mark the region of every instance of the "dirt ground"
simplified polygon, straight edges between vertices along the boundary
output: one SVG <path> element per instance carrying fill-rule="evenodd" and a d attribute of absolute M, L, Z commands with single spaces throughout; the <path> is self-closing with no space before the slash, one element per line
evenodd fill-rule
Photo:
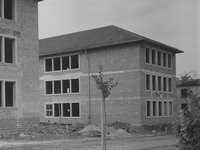
<path fill-rule="evenodd" d="M 100 138 L 82 138 L 80 139 L 69 139 L 61 140 L 41 141 L 0 141 L 0 150 L 101 150 L 101 142 Z M 132 136 L 134 137 L 124 138 L 109 138 L 107 141 L 107 150 L 178 150 L 177 146 L 177 141 L 174 136 Z"/>

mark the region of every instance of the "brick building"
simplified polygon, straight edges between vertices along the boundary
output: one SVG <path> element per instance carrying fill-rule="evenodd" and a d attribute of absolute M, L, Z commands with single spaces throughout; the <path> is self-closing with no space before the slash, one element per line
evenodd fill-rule
<path fill-rule="evenodd" d="M 0 56 L 0 132 L 15 131 L 22 128 L 29 123 L 39 121 L 39 113 L 38 105 L 39 100 L 38 91 L 39 84 L 38 79 L 39 75 L 38 70 L 38 57 L 39 53 L 38 46 L 38 0 L 1 0 L 0 3 Z"/>
<path fill-rule="evenodd" d="M 173 121 L 176 114 L 176 103 L 175 99 L 176 93 L 176 79 L 175 75 L 176 69 L 175 57 L 176 53 L 182 53 L 182 51 L 172 47 L 130 32 L 115 26 L 107 26 L 105 27 L 44 39 L 39 41 L 40 61 L 40 94 L 42 105 L 40 105 L 41 117 L 41 122 L 61 122 L 65 123 L 84 122 L 100 122 L 100 106 L 101 96 L 100 92 L 96 87 L 95 83 L 91 76 L 98 73 L 98 67 L 101 63 L 106 78 L 113 77 L 119 84 L 112 92 L 106 103 L 107 122 L 122 121 L 137 125 L 145 124 L 168 123 Z"/>

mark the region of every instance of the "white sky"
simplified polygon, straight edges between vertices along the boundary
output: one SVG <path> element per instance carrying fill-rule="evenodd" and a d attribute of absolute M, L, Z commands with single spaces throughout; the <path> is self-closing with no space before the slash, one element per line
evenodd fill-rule
<path fill-rule="evenodd" d="M 156 40 L 185 51 L 185 54 L 178 54 L 177 59 L 177 76 L 185 72 L 194 71 L 200 72 L 200 0 L 45 0 L 39 3 L 39 38 L 45 38 L 70 33 L 90 29 L 110 25 L 114 25 L 149 38 Z"/>

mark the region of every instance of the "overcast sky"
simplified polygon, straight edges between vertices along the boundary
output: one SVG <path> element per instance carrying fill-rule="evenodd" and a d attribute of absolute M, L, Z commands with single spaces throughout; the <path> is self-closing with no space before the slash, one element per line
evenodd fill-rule
<path fill-rule="evenodd" d="M 177 55 L 177 76 L 185 72 L 194 71 L 200 72 L 200 0 L 45 0 L 39 3 L 39 39 L 70 33 L 90 29 L 110 25 L 114 25 L 149 38 L 156 40 L 177 48 L 182 50 L 186 53 Z"/>

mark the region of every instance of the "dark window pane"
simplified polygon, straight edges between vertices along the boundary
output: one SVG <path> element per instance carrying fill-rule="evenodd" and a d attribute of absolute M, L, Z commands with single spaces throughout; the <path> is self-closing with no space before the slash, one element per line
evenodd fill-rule
<path fill-rule="evenodd" d="M 61 104 L 59 103 L 55 103 L 54 106 L 54 116 L 57 117 L 61 116 Z"/>
<path fill-rule="evenodd" d="M 72 86 L 71 84 L 72 88 L 72 93 L 78 93 L 79 91 L 79 79 L 72 79 L 71 82 Z"/>
<path fill-rule="evenodd" d="M 161 66 L 161 52 L 159 50 L 157 53 L 157 57 L 158 65 Z"/>
<path fill-rule="evenodd" d="M 150 90 L 150 75 L 146 75 L 146 90 Z"/>
<path fill-rule="evenodd" d="M 56 71 L 61 70 L 60 57 L 55 58 L 53 59 L 54 65 L 54 71 Z"/>
<path fill-rule="evenodd" d="M 70 117 L 70 103 L 63 103 L 63 117 Z"/>
<path fill-rule="evenodd" d="M 156 76 L 154 74 L 152 77 L 152 90 L 154 90 L 155 92 L 156 88 Z"/>
<path fill-rule="evenodd" d="M 162 116 L 162 103 L 163 102 L 159 101 L 159 107 L 158 105 L 159 109 L 159 116 Z"/>
<path fill-rule="evenodd" d="M 45 62 L 45 71 L 47 72 L 52 71 L 52 59 L 46 59 Z"/>
<path fill-rule="evenodd" d="M 4 18 L 12 20 L 14 19 L 14 10 L 13 12 L 14 9 L 13 0 L 4 0 Z"/>
<path fill-rule="evenodd" d="M 57 94 L 61 93 L 61 81 L 59 80 L 55 81 L 54 82 L 54 93 Z"/>
<path fill-rule="evenodd" d="M 14 82 L 5 82 L 5 106 L 8 107 L 13 107 L 14 101 Z"/>
<path fill-rule="evenodd" d="M 163 77 L 163 91 L 167 91 L 167 84 L 166 77 Z"/>
<path fill-rule="evenodd" d="M 5 38 L 5 62 L 8 63 L 13 63 L 14 59 L 14 50 L 13 52 L 14 46 L 14 40 L 13 39 Z"/>
<path fill-rule="evenodd" d="M 72 103 L 72 117 L 79 117 L 80 116 L 79 103 Z"/>
<path fill-rule="evenodd" d="M 156 57 L 155 56 L 155 50 L 152 50 L 152 64 L 155 64 Z"/>
<path fill-rule="evenodd" d="M 1 80 L 0 83 L 0 107 L 2 107 L 2 85 L 3 85 Z"/>
<path fill-rule="evenodd" d="M 69 69 L 69 56 L 66 56 L 62 57 L 62 70 L 66 70 Z"/>
<path fill-rule="evenodd" d="M 173 111 L 172 102 L 169 102 L 169 115 L 172 115 Z"/>
<path fill-rule="evenodd" d="M 146 63 L 150 63 L 150 56 L 149 58 L 150 55 L 149 48 L 146 48 Z"/>
<path fill-rule="evenodd" d="M 0 37 L 0 62 L 2 62 L 2 37 Z"/>
<path fill-rule="evenodd" d="M 47 81 L 46 84 L 46 94 L 52 94 L 53 92 L 52 85 L 52 81 Z"/>
<path fill-rule="evenodd" d="M 170 78 L 168 78 L 168 91 L 171 92 L 172 92 L 172 79 Z"/>
<path fill-rule="evenodd" d="M 161 91 L 162 89 L 161 76 L 158 76 L 158 90 Z"/>
<path fill-rule="evenodd" d="M 147 112 L 146 112 L 148 117 L 149 116 L 151 115 L 151 110 L 150 101 L 147 101 L 146 105 L 147 104 L 146 108 L 147 106 Z"/>
<path fill-rule="evenodd" d="M 187 89 L 181 89 L 181 98 L 186 98 L 187 96 Z"/>
<path fill-rule="evenodd" d="M 166 59 L 167 61 L 166 57 L 166 53 L 163 53 L 163 66 L 166 67 Z"/>
<path fill-rule="evenodd" d="M 75 69 L 79 68 L 79 60 L 77 59 L 79 59 L 78 55 L 72 55 L 71 58 L 71 69 Z"/>
<path fill-rule="evenodd" d="M 153 116 L 156 116 L 157 114 L 157 110 L 156 101 L 153 101 Z"/>
<path fill-rule="evenodd" d="M 168 54 L 168 67 L 171 68 L 171 56 L 172 55 Z"/>
<path fill-rule="evenodd" d="M 164 102 L 164 114 L 166 117 L 168 112 L 167 109 L 167 102 Z"/>
<path fill-rule="evenodd" d="M 70 93 L 70 81 L 68 80 L 64 80 L 62 81 L 63 87 L 63 93 Z"/>

